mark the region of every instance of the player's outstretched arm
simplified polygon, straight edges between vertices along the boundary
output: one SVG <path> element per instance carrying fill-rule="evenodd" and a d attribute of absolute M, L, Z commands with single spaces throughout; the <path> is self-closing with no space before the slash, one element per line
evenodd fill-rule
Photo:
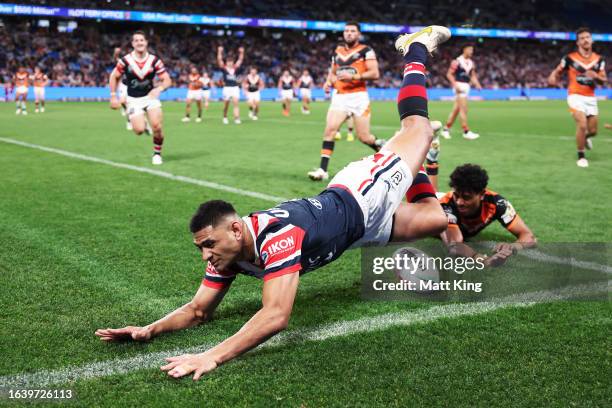
<path fill-rule="evenodd" d="M 217 49 L 217 63 L 220 68 L 225 68 L 225 64 L 223 60 L 223 47 L 221 46 L 220 45 Z"/>
<path fill-rule="evenodd" d="M 496 251 L 499 251 L 503 248 L 507 248 L 514 252 L 524 249 L 536 247 L 537 243 L 536 237 L 522 219 L 517 214 L 517 217 L 508 229 L 517 239 L 514 243 L 500 243 L 496 245 Z"/>
<path fill-rule="evenodd" d="M 240 47 L 238 51 L 238 58 L 235 64 L 236 69 L 237 69 L 242 65 L 244 58 L 244 47 Z"/>
<path fill-rule="evenodd" d="M 295 298 L 299 281 L 299 271 L 266 281 L 263 286 L 263 307 L 234 335 L 211 349 L 199 354 L 188 354 L 166 359 L 169 363 L 161 367 L 162 370 L 167 371 L 169 376 L 176 378 L 182 377 L 193 373 L 193 379 L 197 380 L 203 375 L 213 370 L 218 366 L 244 353 L 262 343 L 287 327 Z"/>
<path fill-rule="evenodd" d="M 464 241 L 463 236 L 458 226 L 454 224 L 449 224 L 449 227 L 441 234 L 441 238 L 448 250 L 450 255 L 456 257 L 464 257 L 471 258 L 476 260 L 480 259 L 486 267 L 495 267 L 504 264 L 508 257 L 512 255 L 513 251 L 506 248 L 502 248 L 490 257 L 484 254 L 481 254 L 476 251 L 466 243 Z"/>
<path fill-rule="evenodd" d="M 548 81 L 549 85 L 553 86 L 557 86 L 558 84 L 559 78 L 564 68 L 563 64 L 559 64 L 550 74 L 548 78 Z"/>
<path fill-rule="evenodd" d="M 191 327 L 205 322 L 211 319 L 215 309 L 222 300 L 229 287 L 221 290 L 210 288 L 202 284 L 191 301 L 170 313 L 161 319 L 144 327 L 134 326 L 130 326 L 114 329 L 109 328 L 105 329 L 99 329 L 94 333 L 103 341 L 147 341 L 157 336 L 162 333 L 175 331 Z"/>

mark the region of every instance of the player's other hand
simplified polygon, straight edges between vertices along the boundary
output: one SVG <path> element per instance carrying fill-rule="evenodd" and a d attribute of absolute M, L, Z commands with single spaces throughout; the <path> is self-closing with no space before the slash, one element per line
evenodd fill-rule
<path fill-rule="evenodd" d="M 511 254 L 517 253 L 516 252 L 516 247 L 514 244 L 510 243 L 497 243 L 494 250 L 497 254 L 499 252 L 503 252 L 505 253 L 510 250 Z"/>
<path fill-rule="evenodd" d="M 222 52 L 224 49 L 224 47 L 222 46 L 218 46 L 217 49 L 218 52 Z"/>
<path fill-rule="evenodd" d="M 497 267 L 503 265 L 507 260 L 513 253 L 512 249 L 505 247 L 498 250 L 492 255 L 485 260 L 484 263 L 486 267 Z"/>
<path fill-rule="evenodd" d="M 245 50 L 244 47 L 240 46 L 242 47 L 239 47 L 238 52 L 239 50 L 239 53 L 243 54 Z"/>
<path fill-rule="evenodd" d="M 591 79 L 595 79 L 598 78 L 598 74 L 595 71 L 591 70 L 587 70 L 585 73 L 586 76 Z"/>
<path fill-rule="evenodd" d="M 100 338 L 100 340 L 109 342 L 116 341 L 127 341 L 131 340 L 136 341 L 147 341 L 151 339 L 152 335 L 150 329 L 146 327 L 129 326 L 121 328 L 115 329 L 110 328 L 104 329 L 98 329 L 94 334 Z"/>
<path fill-rule="evenodd" d="M 121 105 L 120 102 L 116 96 L 112 96 L 110 99 L 110 108 L 114 110 L 118 109 Z"/>
<path fill-rule="evenodd" d="M 147 97 L 148 97 L 151 99 L 159 99 L 161 93 L 161 89 L 159 87 L 155 87 L 148 93 Z"/>
<path fill-rule="evenodd" d="M 161 370 L 166 371 L 168 375 L 174 378 L 179 378 L 193 373 L 193 380 L 195 381 L 199 379 L 202 375 L 210 372 L 217 368 L 218 364 L 214 358 L 206 353 L 198 354 L 186 354 L 174 357 L 166 358 L 167 364 L 161 367 Z"/>
<path fill-rule="evenodd" d="M 553 75 L 552 75 L 548 77 L 548 84 L 552 86 L 557 86 L 558 82 L 557 77 Z"/>

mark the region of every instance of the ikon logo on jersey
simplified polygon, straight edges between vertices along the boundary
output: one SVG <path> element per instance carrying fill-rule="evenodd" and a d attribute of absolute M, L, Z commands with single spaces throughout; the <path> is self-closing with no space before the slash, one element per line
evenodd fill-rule
<path fill-rule="evenodd" d="M 267 248 L 267 251 L 270 256 L 272 256 L 278 253 L 295 247 L 295 238 L 291 236 L 269 244 Z"/>

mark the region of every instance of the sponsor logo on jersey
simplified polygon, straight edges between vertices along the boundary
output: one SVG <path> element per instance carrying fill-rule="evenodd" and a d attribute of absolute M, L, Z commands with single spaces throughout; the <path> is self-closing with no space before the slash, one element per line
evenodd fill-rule
<path fill-rule="evenodd" d="M 295 247 L 295 240 L 293 236 L 289 236 L 289 237 L 279 240 L 270 244 L 267 249 L 267 252 L 272 256 L 282 251 L 286 251 Z M 263 257 L 263 252 L 262 255 Z"/>
<path fill-rule="evenodd" d="M 317 209 L 322 210 L 323 207 L 320 201 L 316 199 L 312 198 L 308 198 L 308 200 L 311 204 L 317 208 Z"/>

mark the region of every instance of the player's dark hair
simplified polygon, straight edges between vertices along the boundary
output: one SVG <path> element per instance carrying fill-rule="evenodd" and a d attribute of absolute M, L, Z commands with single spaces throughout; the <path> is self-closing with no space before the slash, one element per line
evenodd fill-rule
<path fill-rule="evenodd" d="M 146 40 L 147 38 L 146 33 L 142 30 L 137 30 L 133 32 L 131 38 L 134 39 L 132 38 L 136 35 L 142 35 Z"/>
<path fill-rule="evenodd" d="M 212 200 L 203 203 L 199 206 L 196 212 L 192 217 L 190 223 L 190 231 L 194 233 L 209 226 L 215 227 L 222 219 L 228 215 L 236 214 L 234 207 L 228 202 L 221 200 Z"/>
<path fill-rule="evenodd" d="M 462 46 L 462 50 L 464 50 L 469 47 L 470 47 L 474 48 L 474 44 L 472 43 L 466 43 Z"/>
<path fill-rule="evenodd" d="M 487 187 L 488 181 L 488 176 L 486 171 L 478 165 L 469 163 L 459 166 L 453 170 L 450 176 L 449 186 L 459 192 L 480 193 Z"/>
<path fill-rule="evenodd" d="M 360 23 L 356 21 L 352 20 L 353 21 L 348 21 L 345 23 L 345 27 L 348 26 L 355 26 L 359 32 L 360 30 L 361 32 L 360 28 Z"/>
<path fill-rule="evenodd" d="M 578 28 L 575 33 L 576 35 L 576 39 L 581 33 L 588 32 L 590 35 L 591 33 L 591 29 L 588 27 L 584 26 L 579 28 Z"/>

